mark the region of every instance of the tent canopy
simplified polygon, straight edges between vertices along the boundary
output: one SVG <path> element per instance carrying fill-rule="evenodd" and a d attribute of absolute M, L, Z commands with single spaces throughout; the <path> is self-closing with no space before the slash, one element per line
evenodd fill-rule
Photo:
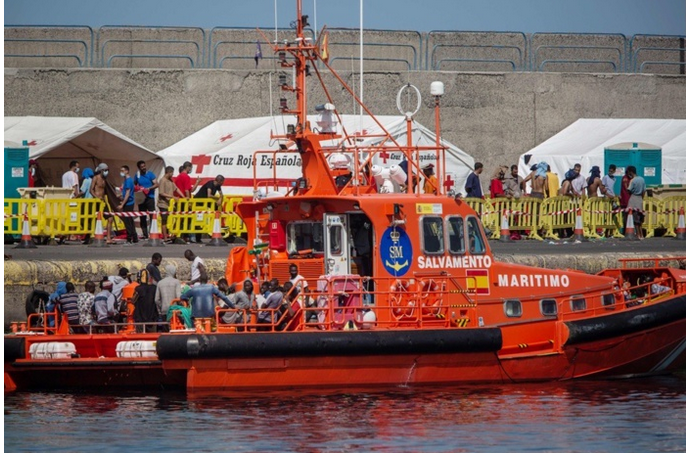
<path fill-rule="evenodd" d="M 68 170 L 69 161 L 78 160 L 82 169 L 88 167 L 93 168 L 103 161 L 111 167 L 111 173 L 118 172 L 119 166 L 128 165 L 134 173 L 137 161 L 142 160 L 146 162 L 147 167 L 157 175 L 163 170 L 164 164 L 162 158 L 95 118 L 61 117 L 5 117 L 5 141 L 20 144 L 24 141 L 28 142 L 29 158 L 38 160 L 47 185 L 62 186 L 62 174 Z"/>
<path fill-rule="evenodd" d="M 605 168 L 604 149 L 626 149 L 632 147 L 625 145 L 636 143 L 643 145 L 644 149 L 662 149 L 662 184 L 686 184 L 686 120 L 668 119 L 580 119 L 557 134 L 521 156 L 518 163 L 521 175 L 528 174 L 531 165 L 543 161 L 550 164 L 552 171 L 561 176 L 576 163 L 581 163 L 582 173 L 586 177 L 592 166 L 596 165 Z"/>
<path fill-rule="evenodd" d="M 298 153 L 270 153 L 282 147 L 295 151 L 296 145 L 292 142 L 279 143 L 270 139 L 270 135 L 285 135 L 287 120 L 283 117 L 266 117 L 220 120 L 213 123 L 158 153 L 176 171 L 186 160 L 194 164 L 191 176 L 197 175 L 203 178 L 212 178 L 220 174 L 225 177 L 224 192 L 229 194 L 248 195 L 253 193 L 253 170 L 258 180 L 273 179 L 272 159 L 277 159 L 276 178 L 282 180 L 294 180 L 303 175 Z M 468 175 L 473 168 L 474 159 L 451 143 L 443 141 L 443 145 L 447 147 L 446 156 L 446 177 L 453 183 L 452 190 L 462 191 Z M 360 117 L 356 115 L 340 115 L 343 125 L 349 135 L 359 135 L 358 144 L 367 146 L 378 143 L 381 129 L 371 117 L 365 115 L 360 129 Z M 376 116 L 378 120 L 401 146 L 407 142 L 407 128 L 404 116 Z M 412 125 L 412 140 L 414 145 L 426 146 L 435 145 L 435 134 L 415 121 Z M 388 152 L 383 156 L 377 153 L 373 163 L 385 166 L 401 163 L 401 153 Z M 435 160 L 435 153 L 424 152 L 420 154 L 421 166 Z M 314 129 L 323 127 L 317 114 L 307 117 Z M 253 152 L 265 150 L 271 152 L 256 155 L 255 170 L 252 165 Z M 337 131 L 342 134 L 342 127 L 338 124 Z"/>

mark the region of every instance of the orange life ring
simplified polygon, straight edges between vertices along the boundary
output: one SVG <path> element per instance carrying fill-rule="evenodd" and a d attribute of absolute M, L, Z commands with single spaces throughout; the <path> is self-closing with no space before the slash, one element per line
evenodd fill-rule
<path fill-rule="evenodd" d="M 409 318 L 413 316 L 415 310 L 417 293 L 415 284 L 407 280 L 398 279 L 389 287 L 390 295 L 389 300 L 393 315 L 398 319 Z"/>
<path fill-rule="evenodd" d="M 431 278 L 424 280 L 420 280 L 418 290 L 423 315 L 438 315 L 442 309 L 443 301 L 444 284 L 439 283 L 436 279 Z"/>

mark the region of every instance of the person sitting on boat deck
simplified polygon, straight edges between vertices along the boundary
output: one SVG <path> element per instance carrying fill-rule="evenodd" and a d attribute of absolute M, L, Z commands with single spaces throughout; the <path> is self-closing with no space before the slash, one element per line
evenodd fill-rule
<path fill-rule="evenodd" d="M 483 170 L 483 164 L 480 162 L 476 162 L 474 165 L 474 171 L 470 173 L 467 179 L 465 187 L 466 197 L 471 198 L 483 198 L 483 195 L 479 177 Z"/>
<path fill-rule="evenodd" d="M 118 272 L 118 275 L 108 277 L 108 280 L 113 283 L 112 293 L 115 297 L 117 301 L 120 301 L 122 297 L 122 289 L 126 286 L 131 283 L 131 274 L 127 268 L 121 267 Z"/>
<path fill-rule="evenodd" d="M 283 294 L 282 289 L 279 285 L 278 279 L 274 278 L 270 282 L 269 294 L 265 301 L 260 308 L 257 321 L 258 323 L 271 324 L 277 321 L 278 317 L 278 309 L 281 305 L 283 301 Z"/>
<path fill-rule="evenodd" d="M 47 313 L 54 312 L 57 301 L 61 296 L 67 292 L 66 287 L 66 282 L 62 281 L 57 283 L 56 288 L 54 292 L 49 295 L 48 301 L 45 307 Z M 47 317 L 48 327 L 55 327 L 55 316 L 51 315 Z"/>
<path fill-rule="evenodd" d="M 62 295 L 56 300 L 56 304 L 60 312 L 67 315 L 68 323 L 72 329 L 81 330 L 77 328 L 80 324 L 79 319 L 78 298 L 79 296 L 75 289 L 75 285 L 71 282 L 66 282 L 66 293 Z"/>
<path fill-rule="evenodd" d="M 655 295 L 671 291 L 672 288 L 668 286 L 663 285 L 659 283 L 654 282 L 655 278 L 652 276 L 647 276 L 645 279 L 645 283 L 650 283 L 650 293 L 651 295 Z"/>
<path fill-rule="evenodd" d="M 81 326 L 89 326 L 93 323 L 93 315 L 92 317 L 96 285 L 93 281 L 89 280 L 84 283 L 84 292 L 80 293 L 77 302 L 79 313 L 79 323 Z M 81 327 L 86 333 L 87 331 L 87 327 Z"/>
<path fill-rule="evenodd" d="M 288 325 L 290 320 L 301 310 L 301 306 L 298 288 L 293 285 L 290 281 L 284 283 L 283 288 L 283 301 L 279 309 L 279 317 L 278 322 L 275 328 L 278 331 L 285 330 Z"/>
<path fill-rule="evenodd" d="M 105 325 L 114 323 L 118 320 L 119 314 L 116 299 L 112 293 L 113 283 L 108 280 L 103 280 L 100 284 L 101 291 L 94 296 L 94 307 L 96 322 L 98 324 Z"/>
<path fill-rule="evenodd" d="M 140 324 L 155 323 L 158 321 L 159 313 L 155 301 L 156 286 L 153 282 L 146 268 L 139 271 L 137 280 L 139 284 L 136 288 L 132 298 L 132 302 L 135 307 L 133 315 L 134 322 L 139 324 L 137 330 L 140 334 L 145 331 L 152 332 L 157 332 L 156 325 L 146 326 Z"/>
<path fill-rule="evenodd" d="M 270 286 L 269 281 L 263 281 L 259 286 L 260 293 L 256 294 L 253 306 L 250 308 L 257 310 L 265 303 L 267 298 L 270 294 L 269 287 Z"/>
<path fill-rule="evenodd" d="M 225 295 L 218 290 L 216 286 L 208 282 L 208 278 L 206 274 L 199 276 L 199 284 L 190 288 L 190 289 L 181 295 L 181 300 L 190 301 L 192 309 L 192 318 L 215 318 L 215 309 L 214 296 L 216 296 L 227 304 L 229 308 L 235 308 L 234 303 Z"/>
<path fill-rule="evenodd" d="M 425 178 L 423 186 L 423 192 L 426 194 L 437 194 L 438 190 L 438 181 L 434 173 L 434 164 L 430 163 L 421 168 L 425 175 Z"/>
<path fill-rule="evenodd" d="M 193 251 L 188 248 L 184 253 L 184 257 L 189 261 L 191 261 L 191 279 L 189 285 L 194 285 L 199 282 L 202 275 L 204 275 L 207 282 L 207 274 L 204 262 L 200 257 L 195 255 Z"/>
<path fill-rule="evenodd" d="M 228 324 L 241 324 L 245 323 L 247 319 L 245 315 L 249 312 L 255 301 L 255 296 L 253 292 L 254 288 L 251 279 L 246 279 L 243 283 L 243 290 L 233 293 L 229 298 L 233 297 L 234 304 L 237 311 L 233 311 L 225 312 L 221 319 L 222 322 Z M 230 286 L 236 288 L 233 284 Z"/>
<path fill-rule="evenodd" d="M 162 280 L 161 273 L 159 267 L 162 261 L 162 255 L 157 252 L 152 255 L 150 263 L 146 267 L 147 272 L 150 279 L 150 284 L 155 285 Z"/>
<path fill-rule="evenodd" d="M 172 303 L 172 301 L 181 297 L 181 286 L 180 282 L 176 277 L 176 266 L 169 264 L 165 267 L 166 275 L 157 285 L 155 296 L 155 301 L 159 315 L 159 320 L 163 321 L 167 320 L 167 314 Z"/>

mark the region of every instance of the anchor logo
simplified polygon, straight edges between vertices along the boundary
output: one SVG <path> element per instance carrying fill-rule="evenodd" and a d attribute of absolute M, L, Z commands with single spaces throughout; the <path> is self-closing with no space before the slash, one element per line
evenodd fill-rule
<path fill-rule="evenodd" d="M 385 267 L 389 267 L 397 272 L 409 265 L 409 261 L 407 259 L 404 264 L 398 263 L 390 263 L 386 259 L 385 263 Z"/>

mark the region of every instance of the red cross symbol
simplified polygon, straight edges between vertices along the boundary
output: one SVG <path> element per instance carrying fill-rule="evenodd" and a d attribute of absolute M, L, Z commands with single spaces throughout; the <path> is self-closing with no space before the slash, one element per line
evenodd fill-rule
<path fill-rule="evenodd" d="M 208 155 L 199 155 L 197 156 L 192 156 L 191 161 L 192 164 L 196 165 L 196 173 L 201 174 L 204 167 L 204 166 L 210 164 L 212 158 Z"/>
<path fill-rule="evenodd" d="M 444 183 L 444 186 L 448 189 L 446 190 L 450 191 L 455 182 L 452 178 L 450 174 L 448 174 Z"/>
<path fill-rule="evenodd" d="M 220 138 L 219 141 L 222 142 L 226 141 L 232 138 L 233 136 L 234 135 L 230 133 Z"/>
<path fill-rule="evenodd" d="M 35 140 L 33 140 L 27 143 L 28 146 L 33 146 L 37 145 L 37 141 Z"/>
<path fill-rule="evenodd" d="M 379 155 L 380 158 L 383 159 L 383 163 L 385 164 L 387 163 L 387 159 L 391 157 L 390 156 L 384 149 Z"/>

